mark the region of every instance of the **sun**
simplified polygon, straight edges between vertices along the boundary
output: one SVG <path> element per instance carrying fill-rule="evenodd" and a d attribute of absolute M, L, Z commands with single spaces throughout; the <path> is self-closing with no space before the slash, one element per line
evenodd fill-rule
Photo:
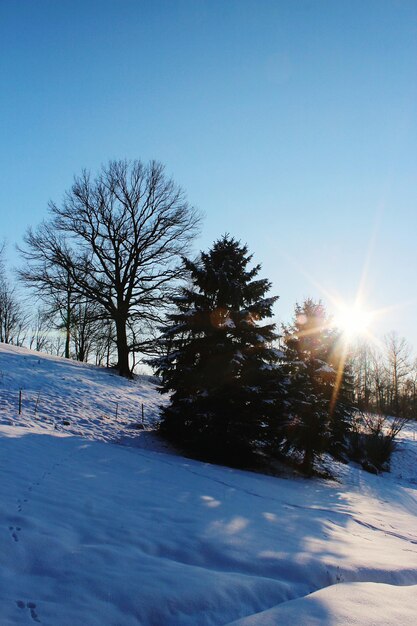
<path fill-rule="evenodd" d="M 346 337 L 350 339 L 367 334 L 372 321 L 373 316 L 371 312 L 365 310 L 356 304 L 352 306 L 347 305 L 339 306 L 338 311 L 334 319 L 334 325 L 341 330 Z"/>

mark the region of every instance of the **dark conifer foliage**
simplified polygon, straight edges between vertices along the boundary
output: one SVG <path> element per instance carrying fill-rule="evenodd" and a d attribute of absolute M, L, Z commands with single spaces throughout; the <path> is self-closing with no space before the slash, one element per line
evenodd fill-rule
<path fill-rule="evenodd" d="M 154 363 L 163 382 L 161 392 L 172 392 L 170 404 L 164 409 L 161 430 L 170 438 L 189 448 L 215 459 L 239 464 L 268 439 L 270 422 L 276 418 L 284 391 L 284 386 L 278 365 L 280 354 L 272 345 L 277 336 L 274 324 L 261 324 L 263 320 L 271 317 L 273 304 L 278 297 L 264 297 L 270 288 L 269 280 L 256 278 L 260 270 L 260 264 L 250 269 L 251 257 L 246 246 L 227 235 L 215 242 L 210 252 L 201 254 L 197 262 L 183 260 L 190 275 L 190 283 L 175 300 L 176 311 L 170 315 L 162 339 L 164 355 Z"/>
<path fill-rule="evenodd" d="M 341 339 L 339 334 L 335 333 L 333 339 L 333 349 L 331 353 L 331 361 L 336 372 L 332 387 L 332 393 L 330 401 L 330 442 L 329 451 L 336 457 L 346 460 L 346 451 L 349 446 L 348 437 L 350 435 L 354 416 L 357 414 L 357 407 L 355 402 L 354 385 L 352 370 L 351 359 L 346 346 Z"/>
<path fill-rule="evenodd" d="M 287 415 L 282 433 L 284 451 L 297 450 L 303 454 L 303 468 L 306 473 L 311 473 L 315 456 L 326 450 L 340 454 L 344 447 L 346 435 L 349 429 L 351 417 L 354 412 L 353 401 L 352 384 L 346 359 L 346 349 L 337 332 L 331 327 L 323 305 L 308 298 L 302 305 L 296 305 L 294 319 L 292 325 L 284 327 L 284 343 L 285 365 L 289 378 L 289 395 L 287 407 Z"/>

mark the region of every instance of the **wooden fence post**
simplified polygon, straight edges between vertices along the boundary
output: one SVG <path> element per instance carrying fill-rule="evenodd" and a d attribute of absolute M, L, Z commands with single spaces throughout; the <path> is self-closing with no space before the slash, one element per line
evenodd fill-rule
<path fill-rule="evenodd" d="M 39 390 L 37 397 L 35 405 L 34 415 L 36 416 L 37 415 L 37 411 L 40 397 L 40 392 Z"/>

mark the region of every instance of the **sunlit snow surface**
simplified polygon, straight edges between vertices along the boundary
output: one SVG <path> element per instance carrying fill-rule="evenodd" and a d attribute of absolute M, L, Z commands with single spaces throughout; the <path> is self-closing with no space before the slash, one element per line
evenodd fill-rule
<path fill-rule="evenodd" d="M 145 423 L 154 424 L 160 400 L 150 379 L 128 382 L 104 370 L 0 345 L 0 625 L 41 623 L 55 626 L 132 625 L 181 626 L 237 624 L 241 626 L 292 625 L 415 625 L 417 621 L 417 447 L 411 427 L 404 433 L 394 459 L 392 475 L 373 476 L 353 467 L 338 466 L 339 482 L 276 478 L 195 462 L 170 453 L 149 431 L 137 431 L 131 426 L 141 422 L 143 402 Z M 18 391 L 22 388 L 22 415 L 18 415 Z"/>

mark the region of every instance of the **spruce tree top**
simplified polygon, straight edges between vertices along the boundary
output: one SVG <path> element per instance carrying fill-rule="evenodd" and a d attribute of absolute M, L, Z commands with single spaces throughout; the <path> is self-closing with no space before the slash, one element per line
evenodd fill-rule
<path fill-rule="evenodd" d="M 177 302 L 193 300 L 197 308 L 206 309 L 214 306 L 220 309 L 246 312 L 248 322 L 263 319 L 272 315 L 272 306 L 278 297 L 263 298 L 264 294 L 270 289 L 271 284 L 267 279 L 253 280 L 262 268 L 259 264 L 251 269 L 247 269 L 252 259 L 252 255 L 249 255 L 247 246 L 240 243 L 228 235 L 224 235 L 221 239 L 216 241 L 210 251 L 206 253 L 202 252 L 198 264 L 184 258 L 184 264 L 190 273 L 194 289 L 184 288 L 182 296 Z"/>

